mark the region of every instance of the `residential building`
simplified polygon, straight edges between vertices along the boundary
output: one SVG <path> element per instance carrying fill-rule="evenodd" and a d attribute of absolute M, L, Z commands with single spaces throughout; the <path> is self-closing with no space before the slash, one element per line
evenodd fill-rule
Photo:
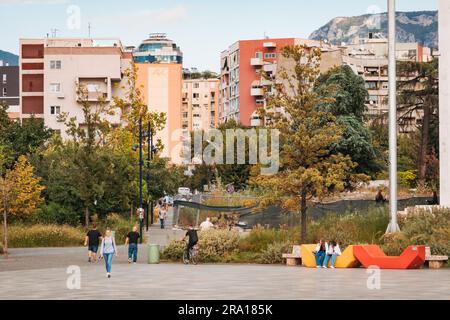
<path fill-rule="evenodd" d="M 166 114 L 167 120 L 164 129 L 157 134 L 156 139 L 160 139 L 165 148 L 160 155 L 170 158 L 172 163 L 180 165 L 182 161 L 181 157 L 182 125 L 181 116 L 182 94 L 182 64 L 168 63 L 164 64 L 158 63 L 136 63 L 138 72 L 137 77 L 137 85 L 142 88 L 142 92 L 145 103 L 148 105 L 150 111 L 160 113 L 162 112 Z"/>
<path fill-rule="evenodd" d="M 182 128 L 189 131 L 198 130 L 206 130 L 210 128 L 214 128 L 218 126 L 218 112 L 219 90 L 219 80 L 214 78 L 212 79 L 201 79 L 183 80 L 182 113 Z"/>
<path fill-rule="evenodd" d="M 20 119 L 20 108 L 19 85 L 19 66 L 11 66 L 1 60 L 0 61 L 0 101 L 8 105 L 8 116 L 13 119 Z"/>
<path fill-rule="evenodd" d="M 219 121 L 224 122 L 233 119 L 247 126 L 258 126 L 262 124 L 261 120 L 256 110 L 265 105 L 269 94 L 272 90 L 279 66 L 278 65 L 283 59 L 280 52 L 283 47 L 295 45 L 305 45 L 309 47 L 332 48 L 324 42 L 318 41 L 293 38 L 271 39 L 249 40 L 238 41 L 221 53 L 220 95 L 219 110 Z M 324 59 L 323 67 L 342 64 L 341 54 L 336 48 L 326 55 L 329 59 L 335 59 L 335 61 Z M 263 73 L 269 76 L 264 78 Z M 285 61 L 287 65 L 290 62 Z"/>
<path fill-rule="evenodd" d="M 78 84 L 88 91 L 88 101 L 94 105 L 98 103 L 99 99 L 103 100 L 108 104 L 113 103 L 113 96 L 122 96 L 126 82 L 123 75 L 125 70 L 131 66 L 132 54 L 123 49 L 119 39 L 45 38 L 43 39 L 20 39 L 20 46 L 20 109 L 22 122 L 32 116 L 43 119 L 46 126 L 60 133 L 63 138 L 67 138 L 66 125 L 59 120 L 59 115 L 64 112 L 70 117 L 75 117 L 78 124 L 82 126 L 85 122 L 77 90 Z M 120 115 L 118 109 L 115 115 L 102 115 L 115 125 L 120 125 Z"/>
<path fill-rule="evenodd" d="M 166 34 L 162 33 L 151 33 L 148 39 L 144 40 L 134 52 L 134 61 L 137 63 L 167 63 L 182 64 L 183 60 L 183 55 L 180 48 L 171 40 L 167 38 Z"/>
<path fill-rule="evenodd" d="M 343 54 L 343 62 L 351 67 L 355 73 L 359 75 L 365 80 L 365 84 L 369 94 L 366 101 L 369 119 L 382 118 L 386 116 L 389 110 L 388 101 L 388 43 L 386 38 L 378 38 L 371 34 L 368 39 L 361 39 L 359 43 L 342 46 Z M 426 48 L 417 43 L 398 43 L 396 47 L 396 57 L 398 61 L 406 61 L 427 62 L 432 60 L 433 56 L 430 48 Z M 399 129 L 401 133 L 407 133 L 415 130 L 416 126 L 421 120 L 421 115 L 416 112 L 406 115 L 401 115 L 399 123 Z"/>

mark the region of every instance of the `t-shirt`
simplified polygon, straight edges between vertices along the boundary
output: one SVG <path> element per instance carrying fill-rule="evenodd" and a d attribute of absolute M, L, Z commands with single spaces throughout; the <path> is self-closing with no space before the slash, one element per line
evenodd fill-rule
<path fill-rule="evenodd" d="M 140 238 L 140 234 L 137 232 L 132 231 L 128 233 L 127 238 L 129 239 L 129 243 L 136 244 L 138 243 L 138 239 Z"/>
<path fill-rule="evenodd" d="M 89 245 L 93 245 L 98 246 L 99 244 L 99 239 L 102 235 L 101 234 L 98 230 L 94 229 L 96 230 L 90 230 L 87 234 L 87 236 L 89 240 Z"/>
<path fill-rule="evenodd" d="M 201 230 L 207 230 L 213 227 L 214 225 L 209 221 L 203 221 L 200 225 Z"/>
<path fill-rule="evenodd" d="M 318 251 L 325 251 L 325 245 L 323 244 L 320 245 L 320 250 Z"/>
<path fill-rule="evenodd" d="M 189 243 L 192 244 L 196 244 L 198 242 L 198 238 L 197 231 L 195 230 L 188 230 L 186 234 L 189 238 Z"/>

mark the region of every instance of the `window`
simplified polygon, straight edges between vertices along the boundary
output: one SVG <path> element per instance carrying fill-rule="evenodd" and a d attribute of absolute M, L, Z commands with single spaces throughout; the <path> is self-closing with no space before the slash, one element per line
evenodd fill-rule
<path fill-rule="evenodd" d="M 193 86 L 196 90 L 197 89 L 200 87 L 199 82 L 198 84 L 197 82 L 193 84 Z"/>
<path fill-rule="evenodd" d="M 276 58 L 276 54 L 274 53 L 265 53 L 265 59 L 274 59 Z"/>
<path fill-rule="evenodd" d="M 199 93 L 194 93 L 193 96 L 194 99 L 199 99 L 200 96 Z"/>
<path fill-rule="evenodd" d="M 256 52 L 255 54 L 255 58 L 257 58 L 261 59 L 263 57 L 263 53 L 261 52 Z"/>
<path fill-rule="evenodd" d="M 50 63 L 50 69 L 61 69 L 61 61 L 59 60 L 51 60 Z"/>
<path fill-rule="evenodd" d="M 200 108 L 200 105 L 198 104 L 193 104 L 193 108 Z"/>
<path fill-rule="evenodd" d="M 3 89 L 2 95 L 5 97 L 7 96 L 7 89 L 5 86 Z"/>
<path fill-rule="evenodd" d="M 188 112 L 183 112 L 182 115 L 183 118 L 188 118 Z"/>
<path fill-rule="evenodd" d="M 196 118 L 200 118 L 200 114 L 193 114 L 193 117 Z"/>
<path fill-rule="evenodd" d="M 3 84 L 6 84 L 7 82 L 7 74 L 3 74 L 2 77 Z"/>
<path fill-rule="evenodd" d="M 51 106 L 50 109 L 50 114 L 52 115 L 56 115 L 60 114 L 60 106 Z"/>
<path fill-rule="evenodd" d="M 53 93 L 57 93 L 61 92 L 61 87 L 60 83 L 54 83 L 50 84 L 50 92 Z"/>

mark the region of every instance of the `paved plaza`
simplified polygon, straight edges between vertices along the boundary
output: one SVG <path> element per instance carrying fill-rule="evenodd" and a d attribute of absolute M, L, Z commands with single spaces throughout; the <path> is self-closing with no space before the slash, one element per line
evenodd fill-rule
<path fill-rule="evenodd" d="M 0 299 L 153 299 L 248 299 L 252 300 L 265 299 L 401 299 L 450 299 L 450 269 L 432 270 L 381 270 L 380 290 L 370 290 L 367 286 L 368 272 L 364 269 L 310 269 L 299 267 L 230 264 L 186 266 L 181 264 L 167 263 L 156 265 L 149 265 L 142 261 L 134 266 L 126 263 L 125 248 L 121 247 L 119 257 L 114 261 L 111 280 L 105 277 L 104 263 L 88 264 L 85 258 L 86 248 L 48 249 L 13 249 L 8 259 L 0 258 Z M 81 288 L 77 290 L 69 290 L 66 284 L 69 276 L 66 272 L 69 265 L 79 265 L 81 272 Z M 140 253 L 145 256 L 144 249 Z"/>

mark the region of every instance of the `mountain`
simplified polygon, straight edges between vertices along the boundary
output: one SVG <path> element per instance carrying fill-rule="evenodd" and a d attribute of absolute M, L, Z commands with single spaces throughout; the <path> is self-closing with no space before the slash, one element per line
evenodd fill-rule
<path fill-rule="evenodd" d="M 3 60 L 5 64 L 6 63 L 7 63 L 12 66 L 17 66 L 18 64 L 18 56 L 14 54 L 4 51 L 0 50 L 0 60 Z"/>
<path fill-rule="evenodd" d="M 315 40 L 327 40 L 334 44 L 338 45 L 343 42 L 347 43 L 351 43 L 358 38 L 367 38 L 370 32 L 379 33 L 387 38 L 387 30 L 388 26 L 387 13 L 382 13 L 378 14 L 367 14 L 359 16 L 349 17 L 338 17 L 333 19 L 328 23 L 311 34 L 309 38 Z M 434 48 L 438 48 L 438 11 L 418 11 L 416 12 L 397 12 L 396 16 L 397 22 L 397 40 L 400 42 L 418 42 L 424 46 Z"/>

